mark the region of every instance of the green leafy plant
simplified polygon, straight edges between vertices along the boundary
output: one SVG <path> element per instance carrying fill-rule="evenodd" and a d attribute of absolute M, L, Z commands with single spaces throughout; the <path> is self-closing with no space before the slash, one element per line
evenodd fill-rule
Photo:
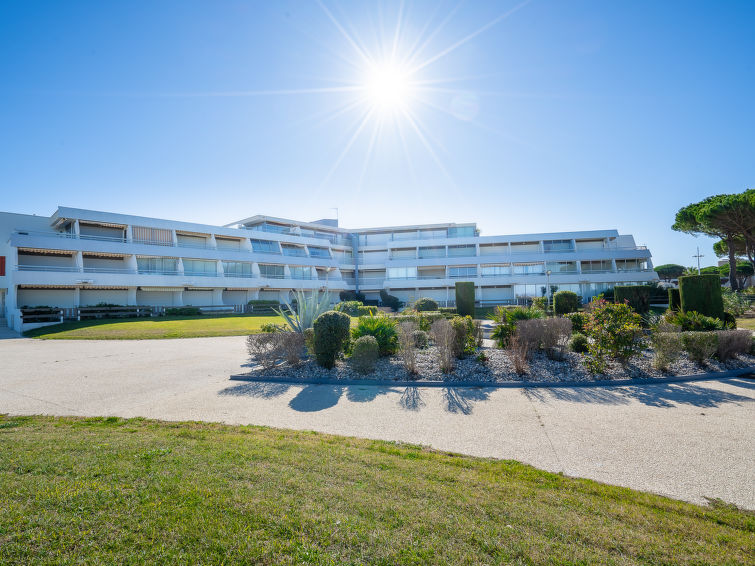
<path fill-rule="evenodd" d="M 273 333 L 286 331 L 287 329 L 285 326 L 273 323 L 265 323 L 260 326 L 260 332 L 265 333 Z"/>
<path fill-rule="evenodd" d="M 723 321 L 719 319 L 706 316 L 694 311 L 670 311 L 665 314 L 663 318 L 666 323 L 679 327 L 683 332 L 696 331 L 711 331 L 723 329 Z"/>
<path fill-rule="evenodd" d="M 535 319 L 544 317 L 544 312 L 540 309 L 521 307 L 508 308 L 501 306 L 497 306 L 489 317 L 496 325 L 490 337 L 496 341 L 497 347 L 504 348 L 508 346 L 509 342 L 515 331 L 517 321 Z"/>
<path fill-rule="evenodd" d="M 548 298 L 544 296 L 542 297 L 536 297 L 532 299 L 532 307 L 543 311 L 547 311 L 548 307 Z"/>
<path fill-rule="evenodd" d="M 572 352 L 579 353 L 585 353 L 588 351 L 589 341 L 587 337 L 582 333 L 576 332 L 571 337 L 569 343 L 569 348 Z"/>
<path fill-rule="evenodd" d="M 430 298 L 424 297 L 414 302 L 413 308 L 418 312 L 429 311 L 438 311 L 438 303 L 434 300 Z"/>
<path fill-rule="evenodd" d="M 396 352 L 398 346 L 397 323 L 395 319 L 384 315 L 360 317 L 356 327 L 352 329 L 352 338 L 356 339 L 367 335 L 372 336 L 376 339 L 379 346 L 380 355 L 385 356 L 390 355 Z"/>
<path fill-rule="evenodd" d="M 379 348 L 377 340 L 372 336 L 366 335 L 360 337 L 354 341 L 350 358 L 350 362 L 357 372 L 364 374 L 374 371 L 379 355 Z"/>
<path fill-rule="evenodd" d="M 352 290 L 344 290 L 339 292 L 339 297 L 340 301 L 344 302 L 357 301 L 363 303 L 365 302 L 366 298 L 363 293 Z"/>
<path fill-rule="evenodd" d="M 673 332 L 656 331 L 652 333 L 650 339 L 654 354 L 652 362 L 653 367 L 661 371 L 666 371 L 671 363 L 678 359 L 684 350 L 684 348 L 681 331 Z"/>
<path fill-rule="evenodd" d="M 568 313 L 572 313 L 578 311 L 581 303 L 580 298 L 575 292 L 562 290 L 555 293 L 553 297 L 553 303 L 554 313 L 557 315 L 564 315 Z"/>
<path fill-rule="evenodd" d="M 334 310 L 345 313 L 351 316 L 359 316 L 359 309 L 365 305 L 360 301 L 342 301 L 335 305 Z"/>
<path fill-rule="evenodd" d="M 691 331 L 682 333 L 682 341 L 685 349 L 691 359 L 699 364 L 704 364 L 716 353 L 718 344 L 716 332 L 709 332 Z"/>
<path fill-rule="evenodd" d="M 454 354 L 458 359 L 473 354 L 476 350 L 477 344 L 474 321 L 471 316 L 456 316 L 449 321 L 455 333 L 454 346 Z"/>
<path fill-rule="evenodd" d="M 672 310 L 680 310 L 681 306 L 680 294 L 678 288 L 668 288 L 668 298 L 669 308 Z"/>
<path fill-rule="evenodd" d="M 286 302 L 286 309 L 273 309 L 278 315 L 282 316 L 293 332 L 303 332 L 305 329 L 313 327 L 314 320 L 329 309 L 331 298 L 328 292 L 313 291 L 308 294 L 302 291 L 297 291 L 295 299 L 296 307 L 292 307 L 290 303 Z"/>
<path fill-rule="evenodd" d="M 619 303 L 626 302 L 634 311 L 640 314 L 644 314 L 648 312 L 650 308 L 650 300 L 652 288 L 648 286 L 640 285 L 632 286 L 614 286 L 614 302 Z"/>
<path fill-rule="evenodd" d="M 316 360 L 318 364 L 328 369 L 334 367 L 336 360 L 349 336 L 350 319 L 348 315 L 335 311 L 326 311 L 318 316 L 314 321 L 313 325 L 314 333 L 314 345 Z"/>
<path fill-rule="evenodd" d="M 474 282 L 469 282 L 457 281 L 455 284 L 455 296 L 457 313 L 462 316 L 474 316 L 475 290 Z"/>
<path fill-rule="evenodd" d="M 731 313 L 736 316 L 741 316 L 750 309 L 750 304 L 748 299 L 744 296 L 743 292 L 735 292 L 728 288 L 722 288 L 722 297 L 725 311 Z"/>
<path fill-rule="evenodd" d="M 572 312 L 564 315 L 564 317 L 569 319 L 572 323 L 572 331 L 574 332 L 583 333 L 586 320 L 587 316 L 585 313 L 577 312 Z"/>
<path fill-rule="evenodd" d="M 586 332 L 591 340 L 588 347 L 589 357 L 587 361 L 588 369 L 594 373 L 604 373 L 609 358 L 625 363 L 632 357 L 638 354 L 641 350 L 640 338 L 642 333 L 642 318 L 626 304 L 611 304 L 601 298 L 590 310 L 585 327 Z"/>
<path fill-rule="evenodd" d="M 694 311 L 704 315 L 719 319 L 723 319 L 724 311 L 723 301 L 721 291 L 720 277 L 717 275 L 693 275 L 679 278 L 680 300 L 681 310 L 685 312 Z"/>
<path fill-rule="evenodd" d="M 428 347 L 429 343 L 429 337 L 427 332 L 422 330 L 416 329 L 412 334 L 413 341 L 416 348 L 420 349 L 424 349 Z"/>
<path fill-rule="evenodd" d="M 404 303 L 398 299 L 398 297 L 388 294 L 384 289 L 380 289 L 380 298 L 382 305 L 391 308 L 395 313 L 399 310 Z"/>
<path fill-rule="evenodd" d="M 197 316 L 202 314 L 198 307 L 186 306 L 181 307 L 173 307 L 164 309 L 167 316 Z"/>

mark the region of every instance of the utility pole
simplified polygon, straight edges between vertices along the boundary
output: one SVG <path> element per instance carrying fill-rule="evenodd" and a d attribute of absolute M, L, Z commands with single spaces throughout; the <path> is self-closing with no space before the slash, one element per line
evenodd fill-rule
<path fill-rule="evenodd" d="M 705 256 L 702 254 L 700 254 L 699 245 L 697 248 L 697 254 L 692 256 L 692 257 L 697 258 L 697 265 L 698 275 L 700 275 L 700 258 Z"/>

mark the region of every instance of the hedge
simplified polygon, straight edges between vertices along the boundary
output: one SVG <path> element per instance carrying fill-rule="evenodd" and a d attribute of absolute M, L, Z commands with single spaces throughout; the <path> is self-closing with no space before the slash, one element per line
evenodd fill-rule
<path fill-rule="evenodd" d="M 615 303 L 620 304 L 626 301 L 632 309 L 641 314 L 649 312 L 650 305 L 651 287 L 647 286 L 616 286 L 614 289 L 614 299 Z"/>
<path fill-rule="evenodd" d="M 721 289 L 721 281 L 719 275 L 713 274 L 707 275 L 696 275 L 684 276 L 679 278 L 680 307 L 683 312 L 694 311 L 704 315 L 724 320 L 724 310 Z"/>
<path fill-rule="evenodd" d="M 553 302 L 554 310 L 556 315 L 562 315 L 578 311 L 580 306 L 580 298 L 575 292 L 569 291 L 557 291 L 553 297 Z"/>
<path fill-rule="evenodd" d="M 678 288 L 668 288 L 668 298 L 669 308 L 672 310 L 680 310 L 681 303 L 680 302 L 680 293 Z"/>
<path fill-rule="evenodd" d="M 456 308 L 458 315 L 463 316 L 469 316 L 474 317 L 475 291 L 474 282 L 455 282 Z"/>

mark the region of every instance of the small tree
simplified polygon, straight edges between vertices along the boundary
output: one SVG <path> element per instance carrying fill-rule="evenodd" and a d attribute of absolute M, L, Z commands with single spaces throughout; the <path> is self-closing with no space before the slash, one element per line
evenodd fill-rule
<path fill-rule="evenodd" d="M 626 304 L 612 304 L 602 299 L 593 302 L 585 327 L 587 334 L 592 340 L 589 345 L 588 349 L 590 356 L 587 361 L 588 367 L 593 373 L 600 373 L 605 370 L 607 358 L 612 358 L 625 363 L 632 357 L 638 354 L 640 350 L 639 340 L 642 332 L 641 317 Z"/>
<path fill-rule="evenodd" d="M 317 363 L 322 366 L 328 369 L 334 367 L 337 356 L 342 350 L 345 342 L 349 337 L 350 317 L 343 313 L 335 311 L 327 311 L 316 318 L 313 325 L 314 331 L 315 352 Z"/>
<path fill-rule="evenodd" d="M 676 264 L 663 264 L 665 265 L 655 266 L 654 271 L 658 274 L 659 278 L 667 282 L 673 279 L 677 279 L 684 274 L 686 268 L 684 266 Z"/>

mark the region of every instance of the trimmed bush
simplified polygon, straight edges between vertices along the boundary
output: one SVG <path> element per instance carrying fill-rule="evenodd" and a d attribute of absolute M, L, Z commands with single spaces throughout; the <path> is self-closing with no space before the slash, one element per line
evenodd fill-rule
<path fill-rule="evenodd" d="M 724 311 L 720 280 L 719 275 L 709 274 L 711 275 L 697 275 L 679 277 L 680 304 L 681 310 L 685 312 L 694 311 L 704 315 L 723 320 L 724 315 Z"/>
<path fill-rule="evenodd" d="M 683 341 L 681 332 L 654 332 L 651 336 L 651 342 L 654 352 L 654 356 L 652 362 L 653 367 L 661 371 L 666 371 L 669 365 L 679 358 L 684 349 Z"/>
<path fill-rule="evenodd" d="M 342 350 L 349 335 L 350 319 L 348 315 L 337 311 L 327 311 L 316 318 L 313 325 L 314 333 L 314 345 L 316 360 L 318 364 L 328 369 L 333 368 L 337 357 Z"/>
<path fill-rule="evenodd" d="M 438 310 L 441 314 L 448 315 L 453 315 L 457 314 L 456 308 L 454 307 L 439 307 Z"/>
<path fill-rule="evenodd" d="M 455 282 L 455 290 L 456 308 L 458 315 L 474 317 L 475 290 L 473 282 Z"/>
<path fill-rule="evenodd" d="M 651 287 L 647 286 L 616 286 L 614 289 L 614 303 L 626 303 L 636 312 L 640 314 L 646 314 L 650 308 Z"/>
<path fill-rule="evenodd" d="M 694 331 L 711 331 L 723 329 L 724 326 L 722 321 L 718 319 L 709 317 L 693 311 L 681 312 L 683 311 L 673 311 L 664 315 L 665 322 L 679 327 L 683 332 Z"/>
<path fill-rule="evenodd" d="M 355 301 L 343 301 L 334 306 L 334 310 L 347 314 L 351 316 L 359 316 L 359 309 L 364 306 L 362 302 L 354 300 Z"/>
<path fill-rule="evenodd" d="M 587 338 L 583 333 L 575 332 L 572 336 L 569 342 L 569 348 L 572 352 L 579 353 L 586 353 L 588 349 L 589 342 Z"/>
<path fill-rule="evenodd" d="M 351 331 L 353 339 L 357 339 L 363 336 L 372 336 L 377 340 L 380 355 L 385 356 L 390 355 L 396 352 L 398 346 L 397 323 L 395 319 L 383 315 L 379 316 L 360 317 L 357 326 Z"/>
<path fill-rule="evenodd" d="M 586 314 L 579 312 L 572 312 L 564 315 L 564 317 L 569 319 L 572 323 L 572 331 L 576 333 L 583 333 L 586 320 Z"/>
<path fill-rule="evenodd" d="M 678 288 L 668 288 L 668 298 L 669 308 L 676 311 L 681 309 L 680 293 Z"/>
<path fill-rule="evenodd" d="M 692 360 L 700 364 L 707 362 L 717 351 L 717 337 L 715 332 L 701 332 L 694 331 L 690 332 L 683 332 L 682 337 L 683 345 L 689 356 Z"/>
<path fill-rule="evenodd" d="M 575 292 L 569 291 L 557 291 L 553 297 L 553 301 L 554 311 L 556 315 L 565 315 L 565 314 L 577 312 L 581 303 L 580 298 Z"/>
<path fill-rule="evenodd" d="M 428 311 L 438 311 L 438 303 L 434 300 L 430 298 L 424 297 L 419 299 L 415 302 L 413 306 L 414 310 L 419 312 Z"/>
<path fill-rule="evenodd" d="M 307 354 L 311 357 L 315 357 L 316 353 L 315 351 L 314 330 L 313 328 L 306 328 L 302 333 L 304 340 L 306 350 Z"/>
<path fill-rule="evenodd" d="M 752 336 L 750 331 L 745 329 L 738 330 L 725 330 L 716 332 L 717 340 L 717 348 L 716 355 L 722 361 L 726 361 L 734 358 L 738 355 L 748 353 L 752 344 Z"/>
<path fill-rule="evenodd" d="M 398 299 L 399 298 L 389 294 L 384 290 L 382 288 L 380 291 L 380 298 L 382 305 L 391 308 L 395 313 L 399 310 L 404 303 Z"/>
<path fill-rule="evenodd" d="M 376 365 L 379 355 L 379 348 L 377 340 L 372 335 L 366 335 L 358 338 L 353 344 L 350 362 L 356 371 L 364 374 L 372 372 Z"/>
<path fill-rule="evenodd" d="M 202 314 L 199 308 L 190 306 L 185 306 L 183 307 L 174 307 L 165 309 L 165 315 L 170 316 L 196 316 Z"/>
<path fill-rule="evenodd" d="M 344 302 L 357 301 L 361 303 L 364 303 L 366 299 L 365 295 L 363 293 L 352 290 L 344 290 L 339 293 L 339 297 L 340 301 Z"/>

